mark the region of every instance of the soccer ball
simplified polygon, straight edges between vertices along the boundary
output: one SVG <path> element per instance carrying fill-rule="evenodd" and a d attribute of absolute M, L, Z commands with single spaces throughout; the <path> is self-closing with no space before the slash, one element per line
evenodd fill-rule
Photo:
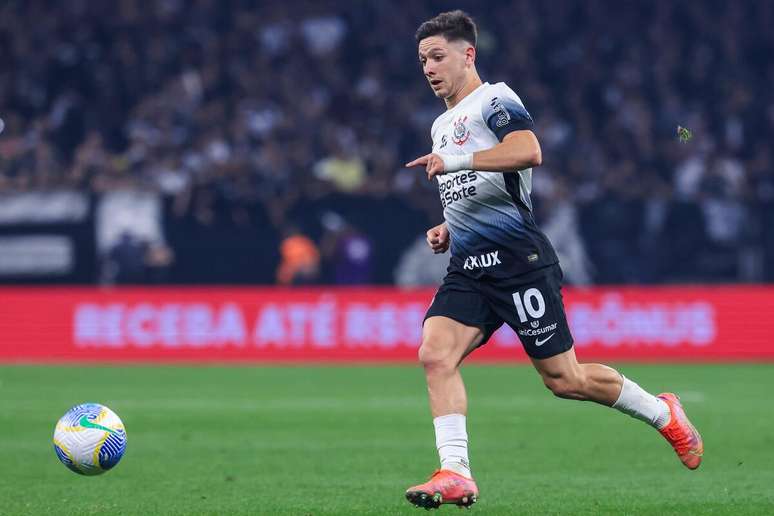
<path fill-rule="evenodd" d="M 89 476 L 102 474 L 116 465 L 124 454 L 126 446 L 126 431 L 120 418 L 107 407 L 93 402 L 74 406 L 68 410 L 56 424 L 53 439 L 55 452 L 62 463 L 74 472 Z"/>

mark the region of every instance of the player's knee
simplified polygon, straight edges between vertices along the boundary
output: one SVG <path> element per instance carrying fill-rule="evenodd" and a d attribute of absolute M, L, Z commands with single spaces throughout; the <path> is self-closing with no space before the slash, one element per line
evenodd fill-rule
<path fill-rule="evenodd" d="M 425 369 L 433 369 L 437 370 L 452 369 L 456 367 L 458 361 L 451 352 L 452 346 L 449 346 L 448 340 L 437 334 L 424 335 L 418 354 L 419 361 Z"/>
<path fill-rule="evenodd" d="M 583 400 L 587 399 L 585 385 L 585 381 L 581 374 L 569 373 L 544 374 L 543 379 L 545 386 L 556 396 L 560 398 L 566 399 Z"/>

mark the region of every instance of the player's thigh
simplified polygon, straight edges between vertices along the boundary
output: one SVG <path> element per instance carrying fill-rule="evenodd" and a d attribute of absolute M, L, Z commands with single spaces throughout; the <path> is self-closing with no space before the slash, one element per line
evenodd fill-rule
<path fill-rule="evenodd" d="M 556 265 L 535 271 L 508 281 L 497 281 L 486 285 L 487 296 L 491 303 L 493 309 L 517 334 L 526 352 L 531 359 L 543 360 L 565 353 L 572 349 L 573 341 L 566 318 L 561 291 L 561 269 Z"/>
<path fill-rule="evenodd" d="M 424 321 L 422 344 L 419 351 L 419 358 L 422 363 L 427 364 L 440 363 L 457 365 L 471 352 L 482 343 L 486 335 L 486 331 L 483 327 L 471 326 L 446 316 L 430 316 Z"/>
<path fill-rule="evenodd" d="M 457 364 L 477 347 L 483 345 L 503 322 L 492 309 L 484 294 L 479 290 L 476 281 L 458 272 L 452 271 L 444 279 L 443 283 L 436 293 L 426 314 L 423 329 L 423 341 L 420 351 L 420 359 L 423 363 L 442 362 L 446 365 Z"/>

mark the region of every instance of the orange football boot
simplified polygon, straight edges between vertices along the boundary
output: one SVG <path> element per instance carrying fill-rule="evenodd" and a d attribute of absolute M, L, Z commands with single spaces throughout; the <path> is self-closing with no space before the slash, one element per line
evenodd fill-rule
<path fill-rule="evenodd" d="M 464 476 L 450 470 L 438 469 L 433 474 L 428 482 L 409 488 L 406 492 L 406 499 L 416 506 L 428 509 L 438 508 L 442 504 L 455 504 L 461 507 L 469 507 L 477 501 L 478 495 L 478 489 L 473 479 Z"/>
<path fill-rule="evenodd" d="M 657 396 L 667 404 L 670 410 L 671 416 L 670 422 L 662 429 L 658 431 L 667 439 L 674 449 L 682 463 L 689 469 L 694 470 L 698 468 L 702 461 L 703 449 L 703 442 L 699 433 L 687 418 L 680 402 L 679 397 L 672 393 L 662 393 Z"/>

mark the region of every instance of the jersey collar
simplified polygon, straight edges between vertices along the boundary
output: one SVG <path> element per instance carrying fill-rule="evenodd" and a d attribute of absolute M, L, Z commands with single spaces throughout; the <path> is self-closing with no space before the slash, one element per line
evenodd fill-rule
<path fill-rule="evenodd" d="M 475 96 L 475 94 L 490 84 L 488 82 L 484 82 L 472 91 L 467 95 L 456 105 L 452 108 L 447 110 L 446 113 L 451 113 L 467 103 L 471 98 Z"/>

